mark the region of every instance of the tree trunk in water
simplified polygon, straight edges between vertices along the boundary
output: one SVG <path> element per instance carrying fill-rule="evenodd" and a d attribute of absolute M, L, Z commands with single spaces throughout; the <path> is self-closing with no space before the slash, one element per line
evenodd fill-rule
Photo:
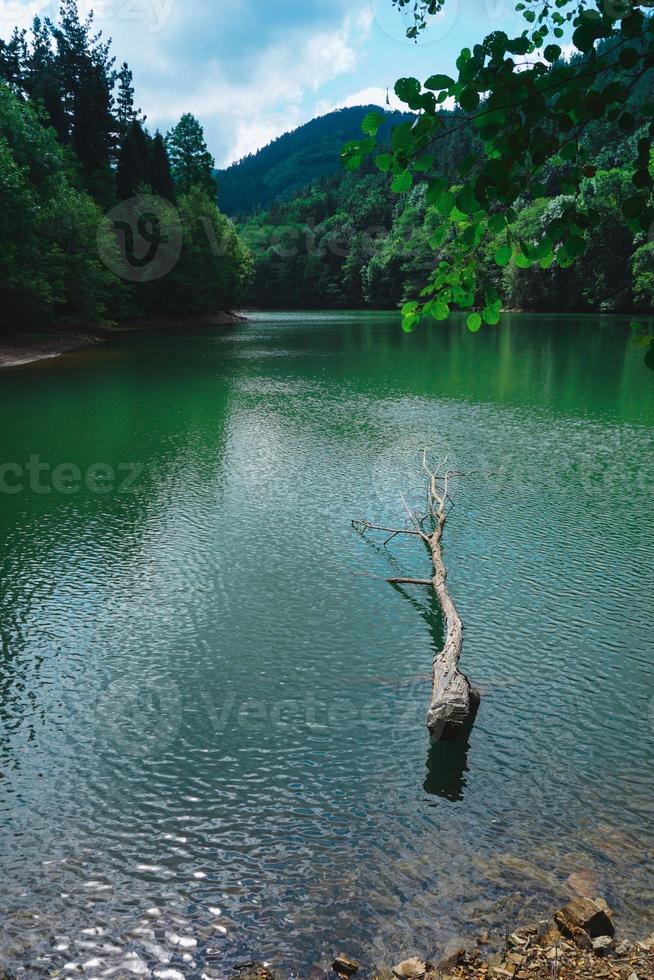
<path fill-rule="evenodd" d="M 367 530 L 383 530 L 391 533 L 391 539 L 399 535 L 413 535 L 421 538 L 430 551 L 434 573 L 432 579 L 388 578 L 391 584 L 428 586 L 433 588 L 442 611 L 446 629 L 445 644 L 434 659 L 432 673 L 432 694 L 427 720 L 427 724 L 432 740 L 437 741 L 454 738 L 479 706 L 480 696 L 472 687 L 469 680 L 459 669 L 463 643 L 463 625 L 447 585 L 447 571 L 443 557 L 442 542 L 446 523 L 450 480 L 455 476 L 468 475 L 448 471 L 441 475 L 429 471 L 425 452 L 423 465 L 429 478 L 428 511 L 423 515 L 415 514 L 405 501 L 405 507 L 414 529 L 385 528 L 362 521 L 354 521 L 353 526 L 363 532 Z M 431 530 L 424 529 L 429 522 Z"/>

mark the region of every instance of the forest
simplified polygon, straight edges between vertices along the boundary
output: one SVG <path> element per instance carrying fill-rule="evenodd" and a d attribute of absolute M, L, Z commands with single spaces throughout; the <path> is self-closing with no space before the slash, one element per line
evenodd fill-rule
<path fill-rule="evenodd" d="M 411 303 L 427 288 L 439 258 L 446 254 L 440 184 L 456 187 L 470 162 L 484 157 L 483 140 L 461 107 L 417 115 L 409 93 L 407 112 L 382 112 L 375 105 L 337 111 L 315 119 L 228 168 L 217 171 L 200 122 L 189 112 L 166 134 L 151 132 L 135 98 L 132 72 L 126 63 L 117 66 L 109 44 L 94 27 L 93 15 L 82 21 L 75 0 L 63 0 L 58 24 L 36 18 L 31 31 L 15 29 L 9 40 L 0 40 L 0 204 L 4 217 L 0 230 L 0 290 L 7 327 L 31 323 L 79 324 L 200 315 L 236 308 L 399 308 Z M 576 185 L 568 182 L 569 163 L 555 153 L 544 159 L 538 193 L 516 191 L 511 212 L 512 236 L 525 245 L 520 255 L 505 245 L 505 223 L 499 219 L 474 249 L 482 272 L 471 298 L 473 306 L 494 297 L 485 319 L 496 323 L 499 308 L 544 311 L 648 312 L 654 304 L 654 249 L 649 228 L 632 221 L 633 165 L 649 125 L 622 126 L 601 110 L 583 126 L 584 176 Z M 428 119 L 453 130 L 421 172 L 389 174 L 395 145 Z M 551 226 L 577 206 L 596 215 L 592 234 L 584 232 L 583 248 L 559 261 L 537 253 Z M 133 214 L 124 210 L 139 195 L 151 211 L 143 236 L 159 254 L 157 262 L 141 272 L 138 261 L 128 262 Z M 644 118 L 653 95 L 650 72 L 628 84 L 633 118 Z M 553 77 L 584 62 L 582 51 L 567 61 L 559 54 L 546 72 Z M 357 152 L 373 130 L 381 153 L 375 158 Z M 613 86 L 628 82 L 628 67 L 612 70 Z M 400 79 L 396 90 L 400 97 L 411 91 L 414 80 Z M 435 194 L 431 169 L 439 173 Z"/>
<path fill-rule="evenodd" d="M 82 21 L 75 0 L 63 0 L 58 23 L 36 17 L 31 31 L 15 29 L 9 40 L 0 40 L 0 284 L 4 327 L 14 328 L 37 324 L 97 324 L 169 315 L 205 314 L 234 307 L 250 274 L 250 259 L 231 222 L 217 210 L 213 158 L 206 147 L 201 124 L 189 113 L 166 135 L 148 132 L 144 115 L 136 106 L 132 73 L 126 62 L 117 68 L 109 45 L 94 28 L 93 15 Z M 121 254 L 120 221 L 106 222 L 103 215 L 124 218 L 119 206 L 139 194 L 152 202 L 150 224 L 143 231 L 155 242 L 167 231 L 179 247 L 164 275 L 140 275 L 138 259 L 126 266 Z"/>
<path fill-rule="evenodd" d="M 236 223 L 255 260 L 255 274 L 248 299 L 256 307 L 396 308 L 418 296 L 434 268 L 435 234 L 441 216 L 430 204 L 426 174 L 405 192 L 394 191 L 388 173 L 380 171 L 373 161 L 367 161 L 358 169 L 324 176 L 294 194 L 252 214 L 242 214 Z M 505 308 L 536 311 L 607 312 L 648 311 L 654 304 L 654 250 L 649 232 L 633 232 L 623 208 L 633 193 L 633 159 L 647 126 L 626 134 L 608 119 L 595 120 L 584 135 L 594 173 L 583 181 L 580 200 L 598 209 L 601 218 L 584 254 L 567 267 L 553 263 L 535 264 L 513 258 L 502 266 L 494 260 L 502 241 L 501 229 L 482 245 L 483 288 L 495 288 Z M 546 163 L 542 180 L 545 193 L 536 201 L 524 197 L 516 202 L 515 236 L 527 242 L 539 242 L 553 216 L 563 211 L 575 197 L 565 186 L 565 166 L 561 160 Z M 454 184 L 463 161 L 481 151 L 480 141 L 470 127 L 463 127 L 442 144 L 436 162 L 439 174 Z M 651 100 L 654 90 L 649 74 L 640 81 L 632 96 L 636 110 Z M 370 105 L 359 110 L 359 125 L 377 109 Z M 329 119 L 336 134 L 340 128 L 337 113 L 323 121 L 323 133 Z M 248 160 L 242 166 L 252 173 L 256 166 Z M 455 125 L 458 113 L 444 113 Z"/>

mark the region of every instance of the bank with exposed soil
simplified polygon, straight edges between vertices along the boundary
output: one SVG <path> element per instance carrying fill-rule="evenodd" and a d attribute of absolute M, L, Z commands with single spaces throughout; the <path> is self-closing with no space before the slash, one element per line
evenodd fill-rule
<path fill-rule="evenodd" d="M 221 311 L 210 316 L 190 318 L 155 318 L 81 330 L 61 331 L 53 328 L 0 335 L 0 368 L 15 367 L 58 357 L 67 353 L 101 344 L 117 334 L 141 331 L 181 331 L 192 328 L 204 327 L 208 328 L 246 322 L 246 318 L 235 313 Z"/>

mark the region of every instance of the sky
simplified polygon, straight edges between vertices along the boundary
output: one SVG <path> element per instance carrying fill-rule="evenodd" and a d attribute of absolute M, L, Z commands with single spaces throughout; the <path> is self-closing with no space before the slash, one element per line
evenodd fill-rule
<path fill-rule="evenodd" d="M 137 102 L 147 116 L 147 127 L 167 131 L 185 111 L 194 113 L 202 122 L 209 148 L 221 168 L 307 121 L 334 108 L 372 103 L 384 104 L 389 86 L 393 106 L 399 106 L 392 91 L 396 79 L 407 74 L 423 79 L 437 72 L 452 73 L 460 49 L 475 44 L 494 29 L 518 33 L 526 26 L 514 9 L 515 0 L 447 0 L 442 14 L 431 19 L 429 29 L 417 45 L 405 37 L 406 21 L 389 0 L 134 0 L 79 0 L 80 12 L 94 11 L 96 24 L 112 42 L 117 62 L 128 61 L 134 73 Z M 35 15 L 56 17 L 59 0 L 0 0 L 0 36 L 7 37 L 15 26 L 28 26 Z"/>

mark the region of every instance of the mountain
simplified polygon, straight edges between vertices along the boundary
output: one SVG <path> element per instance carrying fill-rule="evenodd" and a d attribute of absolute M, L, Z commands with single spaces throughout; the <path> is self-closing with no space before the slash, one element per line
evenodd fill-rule
<path fill-rule="evenodd" d="M 297 191 L 312 183 L 315 179 L 336 173 L 341 170 L 340 153 L 345 142 L 362 137 L 361 123 L 367 112 L 379 110 L 379 106 L 369 106 L 341 109 L 316 118 L 295 130 L 281 136 L 255 154 L 251 154 L 227 168 L 217 172 L 219 206 L 222 212 L 230 216 L 246 216 L 279 200 L 287 200 Z M 380 131 L 380 139 L 390 135 L 390 128 L 408 118 L 415 118 L 410 114 L 389 111 L 387 121 Z"/>

